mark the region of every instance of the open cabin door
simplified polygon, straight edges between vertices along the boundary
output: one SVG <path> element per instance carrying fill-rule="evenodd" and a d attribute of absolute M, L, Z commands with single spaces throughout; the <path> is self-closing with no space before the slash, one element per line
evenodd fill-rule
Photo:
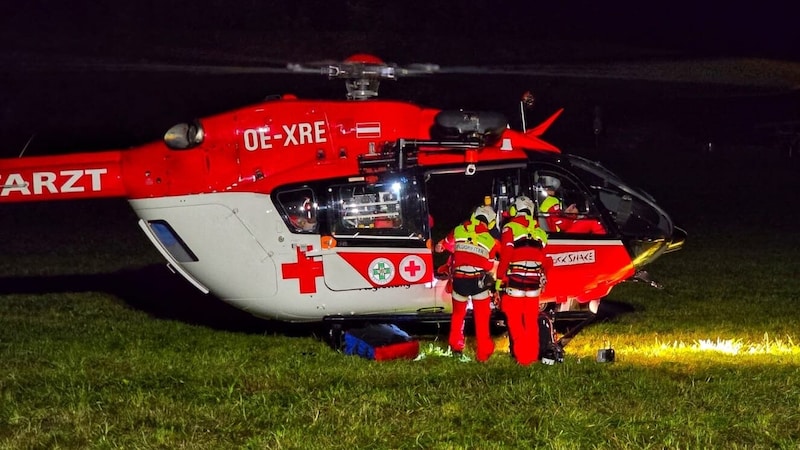
<path fill-rule="evenodd" d="M 548 274 L 548 283 L 541 300 L 564 302 L 571 300 L 588 301 L 607 294 L 608 280 L 617 280 L 619 268 L 630 266 L 630 258 L 622 242 L 608 230 L 592 193 L 579 178 L 558 164 L 532 163 L 524 164 L 480 167 L 475 174 L 468 176 L 459 169 L 430 171 L 426 186 L 431 213 L 436 223 L 433 233 L 434 241 L 441 239 L 458 224 L 468 219 L 475 207 L 489 202 L 498 214 L 496 234 L 500 238 L 502 226 L 512 217 L 514 200 L 523 194 L 534 200 L 537 209 L 534 213 L 541 227 L 548 232 L 549 240 L 544 252 L 554 259 L 554 266 Z M 546 175 L 561 181 L 557 189 L 548 195 L 541 183 Z M 445 264 L 447 255 L 435 255 L 437 265 Z"/>

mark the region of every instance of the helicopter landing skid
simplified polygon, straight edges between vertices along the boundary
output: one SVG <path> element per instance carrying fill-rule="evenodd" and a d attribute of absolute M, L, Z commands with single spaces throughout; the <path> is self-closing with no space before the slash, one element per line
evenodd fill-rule
<path fill-rule="evenodd" d="M 547 311 L 556 329 L 562 333 L 560 338 L 555 343 L 561 350 L 582 330 L 593 323 L 597 320 L 597 314 L 587 311 Z M 506 328 L 505 323 L 505 316 L 499 313 L 497 317 L 493 317 L 493 326 L 501 328 Z"/>
<path fill-rule="evenodd" d="M 554 322 L 558 324 L 565 322 L 578 322 L 573 326 L 566 329 L 566 330 L 557 341 L 557 345 L 562 349 L 581 331 L 590 324 L 594 323 L 597 318 L 597 314 L 587 311 L 568 311 L 566 312 L 558 312 L 554 313 Z"/>
<path fill-rule="evenodd" d="M 422 330 L 433 325 L 436 330 L 433 334 L 438 336 L 442 331 L 442 325 L 449 325 L 451 317 L 450 312 L 438 311 L 431 312 L 386 314 L 368 314 L 343 316 L 339 315 L 327 316 L 323 318 L 324 333 L 330 345 L 336 348 L 340 347 L 342 334 L 350 328 L 362 327 L 371 324 L 395 324 L 416 336 L 425 336 L 431 334 L 429 328 L 427 333 Z M 565 330 L 556 343 L 557 347 L 562 350 L 582 329 L 596 321 L 597 315 L 589 311 L 564 311 L 562 312 L 552 312 L 552 319 L 557 328 Z M 491 319 L 493 329 L 505 329 L 505 314 L 495 309 Z M 466 320 L 472 320 L 472 314 L 468 311 Z M 570 327 L 564 324 L 576 323 Z"/>

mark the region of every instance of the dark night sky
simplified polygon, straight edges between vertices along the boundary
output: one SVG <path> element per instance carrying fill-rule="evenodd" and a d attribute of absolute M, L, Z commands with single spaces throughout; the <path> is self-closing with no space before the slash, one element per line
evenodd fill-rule
<path fill-rule="evenodd" d="M 110 36 L 126 36 L 127 41 L 135 40 L 136 33 L 171 33 L 180 31 L 199 36 L 230 31 L 267 31 L 306 32 L 311 40 L 316 31 L 360 31 L 386 35 L 409 33 L 416 35 L 484 36 L 487 40 L 500 33 L 535 39 L 563 39 L 611 42 L 677 49 L 705 54 L 742 55 L 800 59 L 800 29 L 797 25 L 797 16 L 789 2 L 737 2 L 553 1 L 549 2 L 464 0 L 456 2 L 425 2 L 346 0 L 272 2 L 255 0 L 232 2 L 225 0 L 139 0 L 132 2 L 101 0 L 78 0 L 67 2 L 48 0 L 31 0 L 24 2 L 8 2 L 0 10 L 0 25 L 6 49 L 27 40 L 58 41 L 65 36 L 88 35 L 111 40 Z"/>
<path fill-rule="evenodd" d="M 553 1 L 549 2 L 466 0 L 455 2 L 426 2 L 347 0 L 269 2 L 261 0 L 139 0 L 128 2 L 112 0 L 31 0 L 0 5 L 0 63 L 11 60 L 56 61 L 51 72 L 14 72 L 14 64 L 2 64 L 0 83 L 14 88 L 0 91 L 0 135 L 15 152 L 36 132 L 35 144 L 45 149 L 116 145 L 138 142 L 158 136 L 169 123 L 185 120 L 185 115 L 217 113 L 252 101 L 275 84 L 253 77 L 199 79 L 189 73 L 167 74 L 103 71 L 86 68 L 83 72 L 67 71 L 51 56 L 117 58 L 133 63 L 170 60 L 184 65 L 258 63 L 259 59 L 285 62 L 343 58 L 356 51 L 371 52 L 396 63 L 433 62 L 443 65 L 550 62 L 588 57 L 613 61 L 638 55 L 713 56 L 753 56 L 800 61 L 800 29 L 792 7 L 753 2 L 721 6 L 701 6 L 712 2 Z M 439 92 L 419 101 L 439 104 Z M 591 109 L 595 98 L 573 99 Z M 319 95 L 303 85 L 301 95 Z M 609 55 L 592 49 L 619 48 Z M 285 92 L 298 92 L 295 81 Z M 561 42 L 579 43 L 570 47 Z M 446 88 L 456 91 L 458 84 Z"/>

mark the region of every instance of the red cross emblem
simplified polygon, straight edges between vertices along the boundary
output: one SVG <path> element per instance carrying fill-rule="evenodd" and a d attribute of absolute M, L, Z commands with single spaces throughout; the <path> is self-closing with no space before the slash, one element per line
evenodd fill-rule
<path fill-rule="evenodd" d="M 323 269 L 323 265 L 321 261 L 315 261 L 311 258 L 306 256 L 306 251 L 311 250 L 312 246 L 306 246 L 304 250 L 299 246 L 296 247 L 297 255 L 297 263 L 285 263 L 281 265 L 282 269 L 282 279 L 291 279 L 295 278 L 299 280 L 299 285 L 300 293 L 316 293 L 316 278 L 324 275 Z"/>
<path fill-rule="evenodd" d="M 400 274 L 403 279 L 408 282 L 415 283 L 423 278 L 427 270 L 425 261 L 418 255 L 412 254 L 413 255 L 408 255 L 403 258 L 400 263 Z"/>
<path fill-rule="evenodd" d="M 416 277 L 416 274 L 418 270 L 422 269 L 422 267 L 416 264 L 415 260 L 410 260 L 407 266 L 406 266 L 402 269 L 404 270 L 408 273 L 411 278 Z"/>

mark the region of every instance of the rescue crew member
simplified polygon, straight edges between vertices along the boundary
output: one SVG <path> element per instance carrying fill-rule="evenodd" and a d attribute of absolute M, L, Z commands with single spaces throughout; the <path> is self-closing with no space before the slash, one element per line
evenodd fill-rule
<path fill-rule="evenodd" d="M 468 300 L 472 303 L 476 342 L 476 359 L 481 362 L 487 361 L 494 351 L 494 344 L 490 332 L 490 326 L 494 280 L 491 272 L 500 250 L 499 242 L 490 232 L 491 224 L 496 218 L 496 214 L 491 206 L 484 205 L 476 208 L 470 219 L 453 229 L 444 240 L 438 243 L 435 250 L 439 252 L 446 250 L 452 252 L 452 308 L 449 344 L 452 351 L 462 353 L 465 345 L 464 326 Z"/>
<path fill-rule="evenodd" d="M 569 227 L 569 223 L 565 223 L 562 213 L 562 207 L 560 199 L 556 196 L 556 192 L 560 187 L 560 179 L 549 176 L 539 176 L 538 181 L 544 192 L 546 194 L 539 204 L 539 211 L 544 214 L 548 231 L 553 232 L 558 232 L 565 231 Z M 563 212 L 572 213 L 577 214 L 578 211 L 576 205 L 572 204 L 566 208 Z"/>
<path fill-rule="evenodd" d="M 548 232 L 565 232 L 574 233 L 605 234 L 605 229 L 597 219 L 586 217 L 579 217 L 580 212 L 574 202 L 562 210 L 562 202 L 555 193 L 561 187 L 561 183 L 558 178 L 550 176 L 540 176 L 538 179 L 539 184 L 542 188 L 544 196 L 539 203 L 539 210 L 544 216 Z"/>
<path fill-rule="evenodd" d="M 547 242 L 547 235 L 532 215 L 535 208 L 534 202 L 527 196 L 519 196 L 514 201 L 515 215 L 503 228 L 501 238 L 501 250 L 500 263 L 497 270 L 496 290 L 501 296 L 500 309 L 506 314 L 506 323 L 508 328 L 512 355 L 519 364 L 526 365 L 538 361 L 539 351 L 539 331 L 538 327 L 539 297 L 546 281 L 545 273 L 552 265 L 552 260 L 546 256 L 543 249 Z"/>

